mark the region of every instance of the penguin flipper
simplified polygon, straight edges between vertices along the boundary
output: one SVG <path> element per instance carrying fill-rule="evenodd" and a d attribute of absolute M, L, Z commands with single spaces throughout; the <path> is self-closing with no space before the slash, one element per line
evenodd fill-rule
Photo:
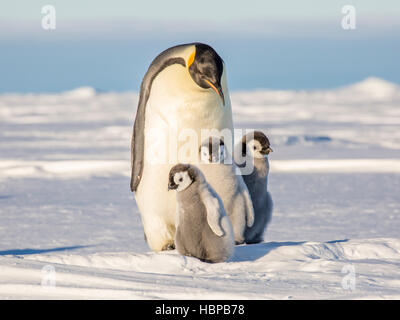
<path fill-rule="evenodd" d="M 140 181 L 143 169 L 144 153 L 144 136 L 145 114 L 145 104 L 147 99 L 144 97 L 149 94 L 143 91 L 147 91 L 142 84 L 141 92 L 135 120 L 134 124 L 132 137 L 131 144 L 131 178 L 130 187 L 132 192 L 136 191 Z"/>
<path fill-rule="evenodd" d="M 244 190 L 243 195 L 245 200 L 246 208 L 246 221 L 247 227 L 252 227 L 254 223 L 255 219 L 254 210 L 253 204 L 249 194 L 249 192 L 246 187 L 246 190 Z"/>
<path fill-rule="evenodd" d="M 246 224 L 249 228 L 253 226 L 255 220 L 255 216 L 253 204 L 249 191 L 246 184 L 243 179 L 242 176 L 237 176 L 237 178 L 239 182 L 239 193 L 243 196 L 244 204 L 243 204 L 245 212 L 246 220 Z"/>
<path fill-rule="evenodd" d="M 207 222 L 211 229 L 216 235 L 220 237 L 224 235 L 225 233 L 221 225 L 221 218 L 225 215 L 225 210 L 223 206 L 222 202 L 214 190 L 211 190 L 205 187 L 201 191 L 201 197 L 206 208 L 207 214 Z"/>

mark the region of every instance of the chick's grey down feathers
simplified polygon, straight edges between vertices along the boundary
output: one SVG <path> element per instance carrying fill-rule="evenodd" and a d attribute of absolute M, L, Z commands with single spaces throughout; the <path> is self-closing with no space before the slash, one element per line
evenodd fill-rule
<path fill-rule="evenodd" d="M 264 241 L 264 234 L 266 227 L 271 220 L 273 208 L 273 203 L 271 195 L 268 191 L 269 160 L 263 151 L 264 150 L 270 150 L 270 143 L 265 134 L 259 131 L 255 131 L 244 136 L 241 141 L 242 155 L 245 156 L 246 161 L 252 161 L 254 167 L 251 173 L 243 176 L 243 179 L 249 191 L 252 200 L 254 211 L 254 225 L 245 229 L 245 243 L 258 243 Z M 248 149 L 247 143 L 253 139 L 259 141 L 263 149 L 259 151 L 262 156 L 258 157 L 253 157 Z"/>
<path fill-rule="evenodd" d="M 177 192 L 178 212 L 178 217 L 177 228 L 175 238 L 175 246 L 180 254 L 198 258 L 203 261 L 212 263 L 225 261 L 231 256 L 233 249 L 233 236 L 230 224 L 223 208 L 223 204 L 216 193 L 207 183 L 204 179 L 199 178 L 196 174 L 192 183 L 184 190 Z M 213 201 L 217 201 L 222 213 L 217 223 L 220 225 L 223 232 L 221 235 L 217 235 L 209 225 L 207 206 L 202 192 L 202 188 L 208 188 L 207 192 Z M 173 168 L 171 172 L 179 172 L 183 167 L 177 168 Z"/>

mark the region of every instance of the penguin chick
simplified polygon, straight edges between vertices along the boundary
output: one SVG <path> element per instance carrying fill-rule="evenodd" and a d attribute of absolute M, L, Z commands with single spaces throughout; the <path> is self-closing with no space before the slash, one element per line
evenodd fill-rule
<path fill-rule="evenodd" d="M 183 255 L 195 257 L 203 261 L 213 263 L 225 261 L 232 255 L 234 248 L 234 241 L 232 227 L 229 219 L 226 214 L 222 201 L 212 187 L 208 184 L 200 170 L 193 165 L 185 164 L 177 164 L 170 170 L 169 179 L 168 190 L 176 190 L 177 206 L 177 215 L 175 241 L 175 245 L 179 253 Z"/>
<path fill-rule="evenodd" d="M 224 143 L 220 138 L 214 137 L 209 137 L 203 141 L 200 150 L 200 161 L 199 168 L 205 176 L 208 182 L 214 189 L 220 197 L 224 205 L 227 214 L 231 221 L 234 233 L 235 243 L 240 244 L 244 243 L 245 239 L 245 230 L 253 225 L 254 219 L 254 211 L 249 192 L 243 180 L 242 176 L 237 174 L 236 166 L 233 162 L 231 156 L 225 147 Z"/>
<path fill-rule="evenodd" d="M 273 151 L 270 146 L 269 140 L 265 134 L 259 131 L 254 131 L 244 136 L 237 148 L 237 149 L 241 150 L 241 154 L 245 161 L 244 165 L 238 167 L 242 169 L 249 161 L 253 164 L 253 169 L 251 173 L 242 175 L 244 181 L 250 193 L 254 209 L 255 219 L 253 226 L 246 229 L 245 234 L 245 239 L 246 243 L 258 243 L 263 241 L 265 229 L 271 219 L 273 207 L 273 203 L 271 195 L 267 190 L 269 169 L 269 165 L 268 154 Z"/>

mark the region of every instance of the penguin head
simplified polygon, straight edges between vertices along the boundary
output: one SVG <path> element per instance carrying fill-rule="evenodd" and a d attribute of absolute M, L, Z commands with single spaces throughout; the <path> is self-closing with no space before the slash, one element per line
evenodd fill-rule
<path fill-rule="evenodd" d="M 226 157 L 225 152 L 225 147 L 224 142 L 222 139 L 215 137 L 209 137 L 203 141 L 200 147 L 200 159 L 202 163 L 224 163 L 225 157 Z"/>
<path fill-rule="evenodd" d="M 190 55 L 186 63 L 189 73 L 194 82 L 200 87 L 204 89 L 212 89 L 221 98 L 223 106 L 225 103 L 225 99 L 221 83 L 224 68 L 224 64 L 222 59 L 213 48 L 208 45 L 200 43 L 194 43 L 194 51 Z"/>
<path fill-rule="evenodd" d="M 226 80 L 226 74 L 223 60 L 211 46 L 201 43 L 194 43 L 178 45 L 170 48 L 162 52 L 155 58 L 150 66 L 142 83 L 141 91 L 144 95 L 144 100 L 146 103 L 151 91 L 156 90 L 156 96 L 160 97 L 160 103 L 167 104 L 166 98 L 170 97 L 195 101 L 204 100 L 206 94 L 208 99 L 215 100 L 216 104 L 224 106 L 230 103 Z"/>
<path fill-rule="evenodd" d="M 169 173 L 169 177 L 168 190 L 176 190 L 179 192 L 184 190 L 188 188 L 192 183 L 198 179 L 198 170 L 194 166 L 187 164 L 178 164 L 171 168 Z"/>
<path fill-rule="evenodd" d="M 255 158 L 262 158 L 267 157 L 270 152 L 274 152 L 270 146 L 270 142 L 266 135 L 260 131 L 255 131 L 247 135 L 242 138 L 242 155 L 245 156 L 248 154 Z"/>

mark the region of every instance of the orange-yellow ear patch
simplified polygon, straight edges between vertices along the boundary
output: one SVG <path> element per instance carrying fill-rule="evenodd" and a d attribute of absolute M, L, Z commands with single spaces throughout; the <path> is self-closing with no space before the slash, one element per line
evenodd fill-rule
<path fill-rule="evenodd" d="M 194 49 L 194 50 L 189 57 L 187 63 L 187 68 L 189 68 L 192 63 L 193 63 L 195 59 L 196 49 Z"/>

